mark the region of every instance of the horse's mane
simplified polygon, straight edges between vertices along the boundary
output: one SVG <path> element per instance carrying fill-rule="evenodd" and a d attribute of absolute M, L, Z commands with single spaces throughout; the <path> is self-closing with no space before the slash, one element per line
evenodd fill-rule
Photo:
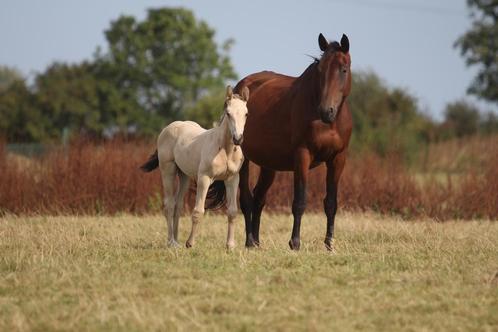
<path fill-rule="evenodd" d="M 330 43 L 329 44 L 326 50 L 321 52 L 320 57 L 318 57 L 307 54 L 305 54 L 313 60 L 313 61 L 304 71 L 301 75 L 301 77 L 305 75 L 306 73 L 317 65 L 318 65 L 321 59 L 327 51 L 328 52 L 334 53 L 338 51 L 341 51 L 341 46 L 338 41 L 334 41 Z"/>

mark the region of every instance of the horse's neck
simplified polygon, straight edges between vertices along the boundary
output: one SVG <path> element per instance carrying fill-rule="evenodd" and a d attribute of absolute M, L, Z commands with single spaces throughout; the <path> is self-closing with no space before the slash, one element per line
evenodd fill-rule
<path fill-rule="evenodd" d="M 234 144 L 230 133 L 227 116 L 225 115 L 222 120 L 218 127 L 213 128 L 214 132 L 215 130 L 216 141 L 219 146 L 219 148 L 225 149 L 228 155 L 229 154 L 233 151 Z"/>
<path fill-rule="evenodd" d="M 296 91 L 292 91 L 295 98 L 299 98 L 305 100 L 307 104 L 314 108 L 318 107 L 319 99 L 319 81 L 317 63 L 313 63 L 297 78 L 293 86 Z"/>

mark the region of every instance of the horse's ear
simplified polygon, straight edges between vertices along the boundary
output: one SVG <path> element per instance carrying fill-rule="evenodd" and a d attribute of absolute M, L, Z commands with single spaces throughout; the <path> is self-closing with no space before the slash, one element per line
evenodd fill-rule
<path fill-rule="evenodd" d="M 247 86 L 245 86 L 242 90 L 241 95 L 242 99 L 247 102 L 248 101 L 250 92 Z"/>
<path fill-rule="evenodd" d="M 348 37 L 344 34 L 343 33 L 340 43 L 341 47 L 341 51 L 344 53 L 348 53 L 349 51 L 350 46 Z"/>
<path fill-rule="evenodd" d="M 318 39 L 319 46 L 321 51 L 325 52 L 329 44 L 327 40 L 323 35 L 324 34 L 320 33 Z"/>
<path fill-rule="evenodd" d="M 233 90 L 231 86 L 229 85 L 228 84 L 226 91 L 226 99 L 231 99 L 233 95 Z"/>

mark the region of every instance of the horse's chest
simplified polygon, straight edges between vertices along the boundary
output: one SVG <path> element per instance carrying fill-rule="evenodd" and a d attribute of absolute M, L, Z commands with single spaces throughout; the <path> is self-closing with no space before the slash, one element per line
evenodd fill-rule
<path fill-rule="evenodd" d="M 212 165 L 212 172 L 215 178 L 220 179 L 225 179 L 239 172 L 243 161 L 243 156 L 240 147 L 235 147 L 234 150 L 229 153 L 222 149 L 219 152 L 214 159 Z"/>
<path fill-rule="evenodd" d="M 336 130 L 331 129 L 324 126 L 315 126 L 311 131 L 310 140 L 309 144 L 311 147 L 315 155 L 315 159 L 318 161 L 326 161 L 330 159 L 335 154 L 340 151 L 344 150 L 344 141 Z"/>

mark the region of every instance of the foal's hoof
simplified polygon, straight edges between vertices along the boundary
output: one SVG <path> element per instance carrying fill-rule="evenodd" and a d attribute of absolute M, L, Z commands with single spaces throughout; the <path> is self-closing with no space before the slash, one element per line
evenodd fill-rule
<path fill-rule="evenodd" d="M 236 246 L 234 242 L 232 243 L 227 243 L 226 246 L 227 251 L 231 251 L 234 250 L 235 246 Z"/>
<path fill-rule="evenodd" d="M 300 248 L 300 239 L 298 238 L 291 238 L 289 242 L 290 249 L 298 251 Z"/>
<path fill-rule="evenodd" d="M 186 243 L 186 248 L 190 248 L 194 245 L 192 244 L 191 244 L 188 240 Z"/>
<path fill-rule="evenodd" d="M 168 241 L 167 246 L 171 248 L 176 248 L 180 247 L 180 244 L 174 240 L 170 240 L 172 241 Z"/>

